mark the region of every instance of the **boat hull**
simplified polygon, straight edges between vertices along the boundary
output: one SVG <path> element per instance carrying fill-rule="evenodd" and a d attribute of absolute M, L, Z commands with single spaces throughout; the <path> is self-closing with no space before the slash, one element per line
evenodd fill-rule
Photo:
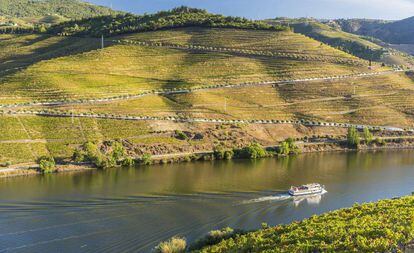
<path fill-rule="evenodd" d="M 323 189 L 316 189 L 318 190 L 314 189 L 316 190 L 312 190 L 300 191 L 296 192 L 291 190 L 289 190 L 289 194 L 292 196 L 301 196 L 310 195 L 319 194 L 323 193 Z"/>

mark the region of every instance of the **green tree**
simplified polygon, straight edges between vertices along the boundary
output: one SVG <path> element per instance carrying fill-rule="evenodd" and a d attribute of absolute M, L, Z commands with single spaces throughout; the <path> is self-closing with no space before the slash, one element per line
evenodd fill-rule
<path fill-rule="evenodd" d="M 147 165 L 151 165 L 152 163 L 152 156 L 149 154 L 144 154 L 141 158 L 140 162 L 142 163 L 140 164 Z"/>
<path fill-rule="evenodd" d="M 268 155 L 267 151 L 259 144 L 257 143 L 253 143 L 246 147 L 245 147 L 237 152 L 239 158 L 251 159 L 255 159 L 267 157 Z"/>
<path fill-rule="evenodd" d="M 365 141 L 367 145 L 371 144 L 374 138 L 373 135 L 367 127 L 365 127 L 363 131 Z"/>
<path fill-rule="evenodd" d="M 125 167 L 131 167 L 135 166 L 135 160 L 131 157 L 126 157 L 122 162 L 122 166 Z"/>
<path fill-rule="evenodd" d="M 278 154 L 282 155 L 286 155 L 295 154 L 299 153 L 300 151 L 299 147 L 295 144 L 295 141 L 291 138 L 289 138 L 280 144 L 278 151 Z"/>
<path fill-rule="evenodd" d="M 115 159 L 114 160 L 118 162 L 119 161 L 123 159 L 125 155 L 125 150 L 121 142 L 116 141 L 112 143 L 112 152 L 111 156 Z"/>
<path fill-rule="evenodd" d="M 347 140 L 348 146 L 352 148 L 358 148 L 358 147 L 360 143 L 360 137 L 358 131 L 355 126 L 353 126 L 348 129 Z"/>
<path fill-rule="evenodd" d="M 40 171 L 44 174 L 46 174 L 53 173 L 55 169 L 56 165 L 55 161 L 53 157 L 43 156 L 45 157 L 41 157 L 38 161 L 40 169 Z"/>

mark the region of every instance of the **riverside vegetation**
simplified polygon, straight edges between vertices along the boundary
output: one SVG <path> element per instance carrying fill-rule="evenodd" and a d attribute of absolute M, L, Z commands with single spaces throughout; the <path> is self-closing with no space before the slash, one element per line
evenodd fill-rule
<path fill-rule="evenodd" d="M 188 248 L 184 238 L 175 238 L 167 242 L 162 243 L 156 248 L 157 252 L 167 253 L 198 252 L 208 253 L 241 252 L 368 252 L 402 252 L 414 241 L 414 215 L 414 197 L 411 196 L 389 200 L 383 200 L 375 203 L 357 204 L 352 207 L 331 212 L 286 225 L 279 225 L 275 227 L 270 227 L 263 223 L 263 229 L 256 231 L 235 231 L 229 228 L 211 232 L 203 239 Z"/>
<path fill-rule="evenodd" d="M 143 154 L 137 158 L 137 155 L 128 155 L 128 153 L 122 141 L 107 141 L 99 144 L 91 142 L 84 143 L 80 148 L 75 150 L 72 156 L 72 161 L 76 163 L 84 163 L 91 164 L 100 169 L 106 169 L 114 167 L 132 167 L 138 165 L 151 165 L 155 162 L 150 154 Z M 220 160 L 243 159 L 258 159 L 268 157 L 293 155 L 300 153 L 300 150 L 292 138 L 290 138 L 281 143 L 280 147 L 273 149 L 267 149 L 258 143 L 254 143 L 242 148 L 228 148 L 220 146 L 215 147 L 213 152 L 204 154 L 194 155 L 188 155 L 183 157 L 179 155 L 169 162 L 176 162 L 200 160 Z M 50 159 L 42 158 L 40 161 L 42 172 L 47 173 L 51 171 L 46 165 Z M 180 131 L 176 131 L 177 135 L 177 138 L 188 138 L 185 134 Z M 160 160 L 161 163 L 165 163 L 168 161 Z"/>

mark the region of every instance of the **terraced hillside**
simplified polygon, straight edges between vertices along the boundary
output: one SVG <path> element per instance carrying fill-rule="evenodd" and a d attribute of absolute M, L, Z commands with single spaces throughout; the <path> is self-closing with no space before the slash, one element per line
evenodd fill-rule
<path fill-rule="evenodd" d="M 411 126 L 412 122 L 410 115 L 414 105 L 409 98 L 412 92 L 412 80 L 403 73 L 390 73 L 391 69 L 376 64 L 372 69 L 368 69 L 368 62 L 299 34 L 283 31 L 264 31 L 231 29 L 182 28 L 171 30 L 134 34 L 107 39 L 105 49 L 100 49 L 99 39 L 64 37 L 54 37 L 43 35 L 2 35 L 0 42 L 2 60 L 0 79 L 0 106 L 5 114 L 0 119 L 0 145 L 2 149 L 0 162 L 11 161 L 15 163 L 34 161 L 36 157 L 48 153 L 62 159 L 69 157 L 74 148 L 88 140 L 126 139 L 143 150 L 156 154 L 210 150 L 219 143 L 241 145 L 240 141 L 258 141 L 268 146 L 289 137 L 322 134 L 342 135 L 346 129 L 308 127 L 285 124 L 265 125 L 235 125 L 232 131 L 219 127 L 217 123 L 197 123 L 150 119 L 142 121 L 114 120 L 116 116 L 124 115 L 242 120 L 254 119 L 277 120 L 306 120 L 404 126 Z M 57 110 L 62 116 L 98 114 L 107 119 L 68 117 L 50 117 L 36 116 L 32 112 L 41 110 Z M 178 140 L 173 133 L 178 129 L 187 131 L 190 136 L 205 136 L 199 139 Z M 24 109 L 27 113 L 16 115 Z M 18 150 L 19 156 L 12 155 Z"/>
<path fill-rule="evenodd" d="M 144 46 L 129 44 L 114 45 L 102 50 L 95 50 L 81 54 L 73 54 L 67 57 L 59 58 L 30 65 L 25 70 L 15 74 L 3 76 L 1 89 L 4 98 L 20 96 L 20 101 L 75 98 L 79 99 L 137 94 L 154 89 L 199 87 L 215 84 L 236 84 L 244 82 L 254 82 L 347 74 L 362 71 L 364 62 L 347 54 L 297 34 L 281 32 L 248 31 L 227 29 L 200 30 L 199 36 L 194 34 L 195 29 L 181 29 L 171 32 L 177 35 L 171 37 L 171 43 L 186 44 L 185 38 L 180 42 L 176 39 L 185 36 L 192 36 L 194 40 L 205 41 L 206 45 L 218 42 L 217 38 L 221 36 L 221 45 L 228 43 L 231 48 L 240 49 L 252 48 L 255 42 L 258 52 L 267 47 L 269 51 L 289 54 L 283 57 L 251 53 L 218 51 L 213 49 L 170 48 L 166 46 Z M 52 47 L 56 47 L 56 54 L 73 51 L 75 49 L 65 47 L 66 43 L 77 50 L 87 51 L 101 44 L 97 40 L 79 37 L 76 44 L 71 43 L 72 38 L 64 40 L 59 37 L 36 37 L 42 42 L 31 44 L 31 49 L 53 53 Z M 21 51 L 13 55 L 14 48 L 5 47 L 12 55 L 4 56 L 5 59 L 22 58 L 24 62 L 18 66 L 15 59 L 7 67 L 19 66 L 36 62 L 30 55 L 24 56 Z M 165 31 L 139 34 L 133 38 L 149 36 L 156 38 L 166 36 Z M 19 36 L 13 39 L 5 41 L 4 44 L 16 41 L 31 41 L 37 39 Z M 345 60 L 344 64 L 331 63 L 336 60 Z M 49 43 L 48 47 L 42 47 L 41 43 Z M 48 57 L 36 53 L 34 57 Z M 272 45 L 272 39 L 275 46 L 269 48 L 267 44 Z M 261 39 L 265 41 L 261 44 L 256 42 Z M 300 54 L 305 56 L 302 58 L 296 58 Z M 131 39 L 131 35 L 123 39 Z"/>

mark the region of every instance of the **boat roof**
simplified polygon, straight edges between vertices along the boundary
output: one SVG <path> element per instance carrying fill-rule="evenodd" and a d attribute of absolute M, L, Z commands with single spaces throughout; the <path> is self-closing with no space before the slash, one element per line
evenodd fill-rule
<path fill-rule="evenodd" d="M 300 187 L 318 187 L 322 186 L 318 183 L 310 183 L 312 184 L 307 184 L 299 186 Z"/>

